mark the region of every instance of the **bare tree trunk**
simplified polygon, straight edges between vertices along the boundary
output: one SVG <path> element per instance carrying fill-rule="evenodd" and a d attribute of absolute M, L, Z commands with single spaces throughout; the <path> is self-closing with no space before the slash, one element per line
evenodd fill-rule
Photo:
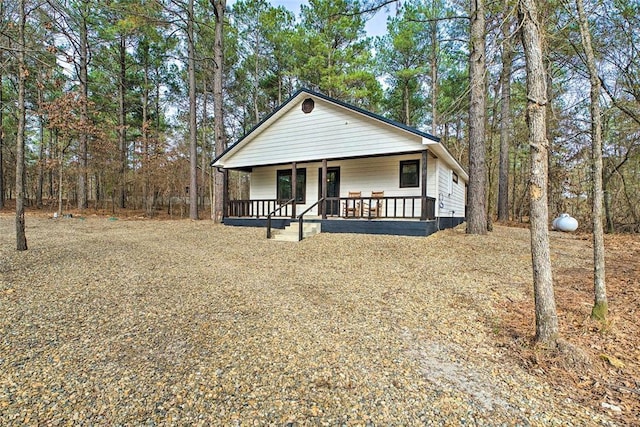
<path fill-rule="evenodd" d="M 199 193 L 200 199 L 200 205 L 203 211 L 205 207 L 207 184 L 207 178 L 208 164 L 211 160 L 209 155 L 210 151 L 208 141 L 208 120 L 207 113 L 208 102 L 207 84 L 206 79 L 203 79 L 203 97 L 202 118 L 203 116 L 202 125 L 202 147 L 201 164 Z"/>
<path fill-rule="evenodd" d="M 511 40 L 510 27 L 510 20 L 506 19 L 502 28 L 502 70 L 500 80 L 501 94 L 500 135 L 499 172 L 498 193 L 498 221 L 509 221 L 509 154 L 511 123 L 510 107 L 511 89 L 511 78 L 513 55 L 513 48 Z M 504 10 L 509 10 L 506 6 Z"/>
<path fill-rule="evenodd" d="M 491 108 L 492 111 L 490 115 L 491 121 L 487 130 L 486 158 L 487 182 L 486 188 L 487 188 L 486 206 L 487 218 L 487 231 L 493 231 L 493 219 L 496 214 L 496 204 L 497 198 L 495 185 L 499 164 L 499 153 L 496 147 L 494 135 L 498 127 L 497 123 L 499 119 L 498 110 L 500 103 L 500 85 L 499 81 L 495 88 L 495 93 L 493 97 L 493 102 Z"/>
<path fill-rule="evenodd" d="M 81 95 L 81 108 L 80 115 L 83 126 L 87 126 L 88 118 L 88 39 L 87 18 L 89 11 L 89 1 L 82 1 L 82 19 L 80 23 L 80 44 L 79 49 L 80 57 L 79 62 L 79 75 Z M 80 131 L 79 144 L 80 170 L 78 176 L 78 209 L 82 210 L 88 208 L 87 195 L 88 167 L 88 138 L 86 130 L 84 129 Z"/>
<path fill-rule="evenodd" d="M 259 78 L 260 72 L 259 57 L 258 53 L 253 55 L 254 63 L 254 74 L 253 81 L 254 79 L 253 96 L 254 122 L 257 125 L 260 121 L 259 102 L 258 104 L 259 92 Z M 260 52 L 260 37 L 257 33 L 257 31 L 254 31 L 255 37 L 256 35 L 255 41 L 256 47 L 255 45 L 256 52 Z"/>
<path fill-rule="evenodd" d="M 4 208 L 5 202 L 5 193 L 4 170 L 3 150 L 4 142 L 4 115 L 3 113 L 5 108 L 4 104 L 3 93 L 3 82 L 2 69 L 0 66 L 0 209 Z M 5 3 L 1 2 L 0 1 L 0 19 L 4 16 L 3 8 Z M 0 50 L 0 62 L 2 62 L 2 53 Z"/>
<path fill-rule="evenodd" d="M 194 0 L 189 0 L 187 26 L 188 58 L 189 101 L 190 106 L 189 111 L 189 135 L 190 157 L 190 177 L 189 200 L 189 218 L 193 220 L 198 220 L 198 191 L 197 168 L 197 129 L 196 92 L 194 30 Z"/>
<path fill-rule="evenodd" d="M 47 175 L 48 198 L 52 200 L 55 194 L 54 183 L 53 184 L 54 178 L 54 173 L 53 168 L 49 168 Z M 55 132 L 49 132 L 49 140 L 47 154 L 47 159 L 49 163 L 53 163 L 55 157 L 54 136 Z"/>
<path fill-rule="evenodd" d="M 100 174 L 96 171 L 94 172 L 95 188 L 95 197 L 94 210 L 98 210 L 102 198 L 101 195 L 102 187 L 100 179 Z"/>
<path fill-rule="evenodd" d="M 535 306 L 536 328 L 536 341 L 555 348 L 559 332 L 553 285 L 548 228 L 548 203 L 547 196 L 548 162 L 548 141 L 546 135 L 546 113 L 547 95 L 546 80 L 542 49 L 542 37 L 535 0 L 519 0 L 519 15 L 522 39 L 526 60 L 527 82 L 527 121 L 529 129 L 529 142 L 531 153 L 530 186 L 529 185 L 531 243 Z"/>
<path fill-rule="evenodd" d="M 4 114 L 5 108 L 3 94 L 4 94 L 3 85 L 3 76 L 2 72 L 4 71 L 3 67 L 0 67 L 0 209 L 3 209 L 5 205 L 5 191 L 4 168 L 3 152 L 4 140 Z M 4 1 L 0 1 L 0 21 L 4 22 L 5 11 L 5 6 Z M 4 51 L 0 48 L 0 63 L 4 63 Z"/>
<path fill-rule="evenodd" d="M 408 82 L 405 82 L 403 93 L 403 107 L 404 113 L 403 111 L 404 118 L 403 122 L 404 124 L 409 126 L 410 124 L 410 101 L 409 86 Z"/>
<path fill-rule="evenodd" d="M 592 204 L 594 275 L 594 305 L 592 309 L 591 317 L 601 322 L 606 322 L 608 311 L 605 277 L 604 236 L 602 220 L 603 180 L 602 135 L 602 128 L 601 111 L 599 101 L 601 88 L 591 41 L 590 31 L 584 8 L 583 0 L 576 0 L 582 43 L 586 58 L 586 63 L 590 78 L 590 95 L 591 99 L 590 110 L 591 116 L 592 160 L 593 191 Z"/>
<path fill-rule="evenodd" d="M 438 118 L 437 103 L 439 91 L 438 90 L 438 51 L 439 47 L 438 38 L 438 21 L 435 20 L 430 23 L 431 43 L 431 49 L 430 56 L 431 62 L 430 66 L 431 82 L 431 98 L 432 122 L 431 131 L 432 135 L 436 135 L 437 133 Z"/>
<path fill-rule="evenodd" d="M 609 186 L 609 179 L 603 179 L 603 199 L 605 212 L 606 222 L 606 227 L 607 233 L 611 233 L 615 232 L 615 227 L 611 210 L 611 192 Z"/>
<path fill-rule="evenodd" d="M 149 118 L 149 56 L 149 42 L 144 45 L 143 66 L 143 79 L 142 102 L 142 127 L 141 131 L 142 143 L 142 176 L 143 180 L 142 187 L 142 197 L 144 209 L 147 215 L 151 217 L 154 215 L 153 206 L 150 194 L 150 185 L 149 172 L 150 166 L 149 157 L 149 131 L 150 127 Z"/>
<path fill-rule="evenodd" d="M 471 43 L 470 64 L 470 92 L 469 125 L 469 175 L 467 225 L 467 234 L 487 234 L 486 195 L 485 131 L 486 100 L 485 77 L 486 70 L 485 57 L 485 15 L 484 0 L 471 0 L 471 22 L 470 39 Z"/>
<path fill-rule="evenodd" d="M 223 41 L 223 34 L 224 15 L 226 4 L 226 0 L 211 0 L 214 7 L 215 19 L 214 50 L 214 77 L 213 86 L 214 116 L 215 156 L 220 156 L 226 148 L 226 141 L 224 129 L 223 110 L 223 96 L 222 92 L 223 82 L 223 64 L 224 60 Z M 216 170 L 214 176 L 214 198 L 215 202 L 213 220 L 218 223 L 222 222 L 224 210 L 224 172 Z"/>
<path fill-rule="evenodd" d="M 43 198 L 44 176 L 44 161 L 45 147 L 44 118 L 42 117 L 40 118 L 39 127 L 40 141 L 38 159 L 37 177 L 36 200 L 36 206 L 40 209 L 43 205 Z"/>
<path fill-rule="evenodd" d="M 62 217 L 63 207 L 63 170 L 64 154 L 64 150 L 60 149 L 59 153 L 58 178 L 58 217 Z"/>
<path fill-rule="evenodd" d="M 28 74 L 25 61 L 25 29 L 26 23 L 25 4 L 25 0 L 20 0 L 19 5 L 20 21 L 18 27 L 18 41 L 19 45 L 17 54 L 18 60 L 18 122 L 16 142 L 16 247 L 18 251 L 24 251 L 28 249 L 25 228 L 24 193 L 25 161 L 25 133 L 26 117 L 25 94 L 26 78 Z"/>
<path fill-rule="evenodd" d="M 118 89 L 119 109 L 118 115 L 119 127 L 118 131 L 120 160 L 119 181 L 119 187 L 118 204 L 120 208 L 125 208 L 126 204 L 126 183 L 127 165 L 128 149 L 126 139 L 126 111 L 125 103 L 126 81 L 126 40 L 124 35 L 121 34 L 119 48 L 119 64 L 120 68 Z"/>

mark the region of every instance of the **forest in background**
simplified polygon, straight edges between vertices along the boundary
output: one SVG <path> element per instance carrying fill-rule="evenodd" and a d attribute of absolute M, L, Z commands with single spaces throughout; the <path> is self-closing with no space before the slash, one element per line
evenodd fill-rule
<path fill-rule="evenodd" d="M 188 203 L 190 184 L 190 138 L 197 138 L 199 217 L 204 217 L 214 189 L 209 162 L 215 157 L 213 97 L 215 10 L 210 1 L 146 0 L 121 0 L 98 2 L 82 0 L 25 0 L 24 68 L 19 68 L 18 4 L 0 0 L 0 123 L 0 209 L 15 198 L 18 79 L 24 76 L 26 109 L 25 192 L 27 206 L 73 209 L 142 209 L 149 215 Z M 429 1 L 385 2 L 390 15 L 385 36 L 367 37 L 365 24 L 382 4 L 341 0 L 311 0 L 295 12 L 257 0 L 244 0 L 227 7 L 224 24 L 224 140 L 233 143 L 302 86 L 437 135 L 465 167 L 469 161 L 469 3 L 460 1 Z M 640 51 L 640 3 L 628 0 L 586 1 L 602 92 L 604 208 L 607 231 L 640 232 Z M 548 195 L 551 216 L 566 211 L 588 225 L 591 212 L 591 132 L 589 78 L 573 1 L 548 1 L 539 12 L 545 37 L 544 61 L 548 78 L 547 134 L 550 144 Z M 485 140 L 487 203 L 490 218 L 497 216 L 501 151 L 506 156 L 508 213 L 511 220 L 522 221 L 529 217 L 528 189 L 530 153 L 526 120 L 526 78 L 515 0 L 487 3 L 485 96 L 487 101 Z M 246 198 L 246 175 L 230 176 L 231 197 Z M 189 98 L 188 69 L 191 61 L 195 74 L 194 98 Z M 192 134 L 190 111 L 195 111 L 196 133 Z"/>

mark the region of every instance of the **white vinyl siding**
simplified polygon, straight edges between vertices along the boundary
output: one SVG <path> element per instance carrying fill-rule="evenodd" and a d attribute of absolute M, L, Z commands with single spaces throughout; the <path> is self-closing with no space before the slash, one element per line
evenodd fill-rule
<path fill-rule="evenodd" d="M 427 196 L 437 198 L 437 191 L 436 189 L 437 181 L 436 177 L 437 173 L 436 167 L 437 168 L 438 159 L 434 158 L 430 155 L 428 155 L 427 158 L 428 159 L 427 164 L 427 172 L 428 176 L 427 181 Z M 437 213 L 437 207 L 436 210 Z"/>
<path fill-rule="evenodd" d="M 438 185 L 438 193 L 437 202 L 439 206 L 438 212 L 438 216 L 443 217 L 463 217 L 465 214 L 464 210 L 465 206 L 465 181 L 459 176 L 457 184 L 453 182 L 452 170 L 446 166 L 443 162 L 438 162 Z"/>
<path fill-rule="evenodd" d="M 224 164 L 225 168 L 235 168 L 296 162 L 364 156 L 415 151 L 423 149 L 422 138 L 418 136 L 378 121 L 359 113 L 332 105 L 322 100 L 316 100 L 316 105 L 312 113 L 306 114 L 301 111 L 301 102 L 276 119 L 262 131 L 251 136 L 252 141 L 244 141 L 244 145 L 235 152 Z"/>
<path fill-rule="evenodd" d="M 455 212 L 453 216 L 458 217 L 464 217 L 465 215 L 466 194 L 465 187 L 465 182 L 459 178 L 457 183 L 453 183 L 453 197 L 452 208 Z"/>

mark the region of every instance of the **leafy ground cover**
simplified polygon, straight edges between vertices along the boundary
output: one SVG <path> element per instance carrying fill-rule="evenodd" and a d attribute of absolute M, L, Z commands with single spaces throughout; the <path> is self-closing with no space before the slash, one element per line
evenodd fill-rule
<path fill-rule="evenodd" d="M 14 222 L 10 214 L 0 214 L 0 425 L 92 424 L 184 425 L 633 425 L 640 415 L 640 353 L 638 323 L 640 276 L 636 259 L 640 245 L 638 236 L 615 236 L 607 238 L 607 265 L 611 322 L 603 326 L 588 320 L 591 303 L 591 245 L 587 235 L 551 234 L 558 308 L 565 345 L 553 352 L 532 346 L 533 316 L 528 230 L 498 225 L 489 236 L 467 236 L 462 229 L 443 231 L 427 238 L 323 234 L 299 243 L 266 241 L 263 229 L 223 227 L 207 221 L 154 221 L 94 216 L 53 219 L 31 215 L 27 217 L 28 252 L 14 251 Z"/>

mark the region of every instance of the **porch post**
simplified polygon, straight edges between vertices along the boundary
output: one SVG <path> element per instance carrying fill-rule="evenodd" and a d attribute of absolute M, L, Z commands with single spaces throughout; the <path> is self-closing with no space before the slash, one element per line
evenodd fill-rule
<path fill-rule="evenodd" d="M 428 149 L 422 150 L 421 167 L 421 202 L 421 220 L 424 221 L 427 219 L 427 169 Z"/>
<path fill-rule="evenodd" d="M 322 172 L 321 197 L 325 199 L 323 203 L 319 207 L 321 210 L 323 220 L 327 218 L 326 208 L 327 186 L 327 160 L 323 158 L 322 163 Z"/>
<path fill-rule="evenodd" d="M 296 162 L 292 162 L 291 184 L 291 198 L 293 199 L 292 206 L 292 210 L 291 219 L 295 219 L 296 215 L 296 211 L 297 189 L 297 167 Z"/>

